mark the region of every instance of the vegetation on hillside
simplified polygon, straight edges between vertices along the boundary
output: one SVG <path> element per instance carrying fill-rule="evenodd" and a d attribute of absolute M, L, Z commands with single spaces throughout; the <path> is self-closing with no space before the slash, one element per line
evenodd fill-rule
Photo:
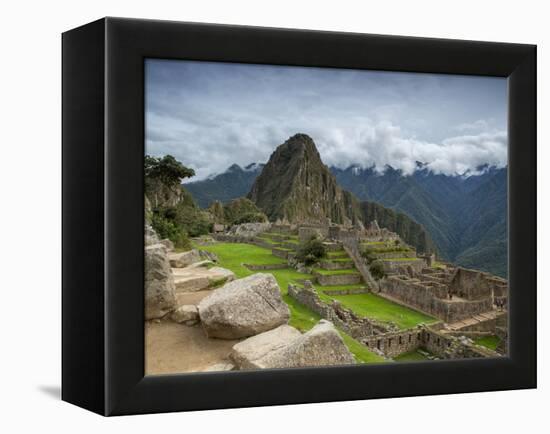
<path fill-rule="evenodd" d="M 189 242 L 188 237 L 201 235 L 210 232 L 211 226 L 209 215 L 201 210 L 196 204 L 191 195 L 180 183 L 184 179 L 194 176 L 194 171 L 184 166 L 171 155 L 167 155 L 163 157 L 154 157 L 146 155 L 145 160 L 145 185 L 146 205 L 151 208 L 146 210 L 146 215 L 152 226 L 161 238 L 168 238 L 179 248 L 189 248 Z"/>
<path fill-rule="evenodd" d="M 383 265 L 380 261 L 375 261 L 369 264 L 369 271 L 372 276 L 375 280 L 380 280 L 384 278 L 386 276 Z"/>
<path fill-rule="evenodd" d="M 312 237 L 311 239 L 299 245 L 296 256 L 296 259 L 307 266 L 310 266 L 314 264 L 327 257 L 327 252 L 325 247 L 322 241 L 315 237 Z"/>
<path fill-rule="evenodd" d="M 259 208 L 249 199 L 242 197 L 233 200 L 223 206 L 225 220 L 229 225 L 234 225 L 246 223 L 267 222 L 267 216 L 259 210 Z"/>

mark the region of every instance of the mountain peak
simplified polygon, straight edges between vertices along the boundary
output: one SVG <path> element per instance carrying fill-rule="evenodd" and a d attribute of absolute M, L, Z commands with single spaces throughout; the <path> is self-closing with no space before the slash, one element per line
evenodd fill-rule
<path fill-rule="evenodd" d="M 262 172 L 255 181 L 248 196 L 272 221 L 280 219 L 295 223 L 324 223 L 328 220 L 333 222 L 350 224 L 357 220 L 358 212 L 358 205 L 349 203 L 353 200 L 350 194 L 341 190 L 334 177 L 323 163 L 312 138 L 305 134 L 296 134 L 277 147 L 270 157 Z"/>
<path fill-rule="evenodd" d="M 302 133 L 297 133 L 288 139 L 281 145 L 276 149 L 284 149 L 296 153 L 302 152 L 309 153 L 316 155 L 320 161 L 320 156 L 313 140 L 309 135 Z"/>
<path fill-rule="evenodd" d="M 227 173 L 228 172 L 242 171 L 242 168 L 237 164 L 233 164 L 227 169 Z"/>

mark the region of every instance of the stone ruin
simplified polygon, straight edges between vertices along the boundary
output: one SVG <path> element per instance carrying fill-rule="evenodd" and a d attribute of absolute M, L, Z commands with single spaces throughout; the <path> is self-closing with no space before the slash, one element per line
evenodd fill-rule
<path fill-rule="evenodd" d="M 448 267 L 444 270 L 436 270 L 432 268 L 423 268 L 420 272 L 414 271 L 410 273 L 389 276 L 381 282 L 379 295 L 384 296 L 427 313 L 440 319 L 447 323 L 455 323 L 487 312 L 498 311 L 504 314 L 507 301 L 507 282 L 503 279 L 484 272 L 459 267 L 455 268 Z"/>
<path fill-rule="evenodd" d="M 495 334 L 503 339 L 499 352 L 505 353 L 507 333 L 506 319 L 508 285 L 506 280 L 482 271 L 472 270 L 439 262 L 443 267 L 435 268 L 436 258 L 434 254 L 419 255 L 402 241 L 399 235 L 379 226 L 375 219 L 366 227 L 336 225 L 329 222 L 325 225 L 294 225 L 281 221 L 271 225 L 269 231 L 289 235 L 297 235 L 300 242 L 308 241 L 313 236 L 323 239 L 328 250 L 344 249 L 353 261 L 355 266 L 370 289 L 385 298 L 442 320 L 440 333 L 446 336 L 445 345 L 438 346 L 437 342 L 443 343 L 443 337 L 432 335 L 432 327 L 424 327 L 419 335 L 408 333 L 400 334 L 375 321 L 358 317 L 351 311 L 336 303 L 329 305 L 321 300 L 313 287 L 306 283 L 303 288 L 293 285 L 289 286 L 289 295 L 330 321 L 352 336 L 388 357 L 396 355 L 396 351 L 404 352 L 409 348 L 425 348 L 440 357 L 459 357 L 459 353 L 470 357 L 493 356 L 494 352 L 488 355 L 477 349 L 471 351 L 456 343 L 457 335 L 475 336 L 480 333 Z M 361 253 L 361 243 L 375 242 L 396 243 L 409 249 L 399 252 L 399 258 L 392 262 L 393 253 L 377 253 L 377 258 L 382 260 L 386 277 L 379 281 L 374 280 Z M 383 336 L 375 341 L 371 340 L 374 336 Z M 240 231 L 233 229 L 233 236 Z M 242 242 L 252 242 L 243 238 Z M 262 243 L 256 239 L 254 243 Z"/>
<path fill-rule="evenodd" d="M 364 318 L 358 316 L 351 310 L 344 307 L 338 302 L 334 301 L 330 304 L 323 302 L 320 298 L 316 290 L 309 280 L 305 280 L 303 288 L 296 285 L 289 284 L 288 291 L 289 296 L 319 315 L 323 318 L 329 321 L 355 339 L 360 340 L 373 335 L 385 333 L 395 329 L 395 327 L 372 319 Z"/>

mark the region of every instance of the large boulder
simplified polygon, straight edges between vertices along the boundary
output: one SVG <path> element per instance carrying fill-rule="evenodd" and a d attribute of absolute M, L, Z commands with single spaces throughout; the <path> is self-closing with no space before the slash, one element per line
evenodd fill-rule
<path fill-rule="evenodd" d="M 144 278 L 145 286 L 145 319 L 150 319 L 161 318 L 173 310 L 176 304 L 175 293 L 175 285 L 167 255 L 166 247 L 161 244 L 154 244 L 145 247 L 145 274 Z"/>
<path fill-rule="evenodd" d="M 322 320 L 308 332 L 293 340 L 287 345 L 268 353 L 262 357 L 254 360 L 250 360 L 250 368 L 264 369 L 273 368 L 286 368 L 316 366 L 328 366 L 354 364 L 355 360 L 332 323 Z"/>
<path fill-rule="evenodd" d="M 284 323 L 275 329 L 253 336 L 233 346 L 230 358 L 239 369 L 251 369 L 255 367 L 257 362 L 270 353 L 288 345 L 293 341 L 299 338 L 301 334 L 297 329 Z"/>
<path fill-rule="evenodd" d="M 202 260 L 198 250 L 194 249 L 185 252 L 175 253 L 170 253 L 169 255 L 170 265 L 174 268 L 184 268 L 194 263 L 198 262 Z"/>
<path fill-rule="evenodd" d="M 198 306 L 201 321 L 208 337 L 227 339 L 233 339 L 252 336 L 272 329 L 288 322 L 290 315 L 287 305 L 283 302 L 277 282 L 271 274 L 259 273 L 227 283 L 202 300 Z"/>

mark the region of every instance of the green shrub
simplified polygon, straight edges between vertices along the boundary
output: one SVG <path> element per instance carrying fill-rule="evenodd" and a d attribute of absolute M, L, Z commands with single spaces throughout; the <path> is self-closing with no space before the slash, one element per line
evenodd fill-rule
<path fill-rule="evenodd" d="M 370 264 L 374 261 L 376 260 L 376 255 L 375 257 L 371 250 L 367 249 L 366 249 L 362 251 L 361 254 L 366 260 L 368 264 Z"/>
<path fill-rule="evenodd" d="M 262 223 L 267 221 L 267 217 L 262 213 L 255 212 L 251 212 L 240 216 L 231 223 L 236 225 L 240 224 L 247 223 L 253 223 L 260 222 Z"/>
<path fill-rule="evenodd" d="M 385 277 L 384 267 L 383 267 L 382 263 L 375 261 L 370 264 L 369 269 L 370 272 L 372 276 L 375 280 L 379 280 Z"/>
<path fill-rule="evenodd" d="M 267 217 L 260 210 L 251 200 L 242 197 L 234 199 L 229 203 L 224 206 L 224 212 L 225 220 L 229 225 L 246 223 L 265 222 L 267 221 Z"/>
<path fill-rule="evenodd" d="M 189 239 L 187 233 L 171 221 L 163 216 L 157 213 L 152 213 L 151 224 L 153 228 L 157 233 L 161 239 L 167 238 L 171 240 L 177 248 L 187 249 L 191 247 Z"/>
<path fill-rule="evenodd" d="M 296 257 L 298 261 L 303 263 L 308 266 L 309 266 L 319 261 L 319 260 L 327 257 L 327 253 L 326 249 L 321 240 L 314 237 L 313 236 L 310 240 L 300 245 L 298 249 Z"/>

